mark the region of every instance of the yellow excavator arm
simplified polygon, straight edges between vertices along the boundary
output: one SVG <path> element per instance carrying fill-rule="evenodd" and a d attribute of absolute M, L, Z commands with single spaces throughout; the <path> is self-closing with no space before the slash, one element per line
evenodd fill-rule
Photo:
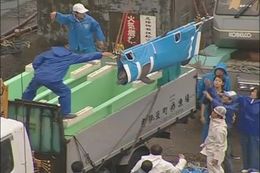
<path fill-rule="evenodd" d="M 1 107 L 0 108 L 0 114 L 2 117 L 6 117 L 7 119 L 8 111 L 8 88 L 4 83 L 1 77 L 0 80 L 0 103 Z"/>

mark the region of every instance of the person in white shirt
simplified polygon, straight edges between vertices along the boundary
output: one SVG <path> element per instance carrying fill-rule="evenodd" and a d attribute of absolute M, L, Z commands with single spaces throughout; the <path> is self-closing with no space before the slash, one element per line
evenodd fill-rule
<path fill-rule="evenodd" d="M 226 110 L 225 107 L 221 106 L 216 106 L 218 107 L 215 107 L 211 114 L 210 120 L 209 131 L 202 150 L 200 153 L 207 156 L 207 168 L 209 173 L 224 173 L 224 171 L 221 165 L 224 160 L 225 154 L 225 152 L 227 148 L 227 125 L 225 119 Z"/>
<path fill-rule="evenodd" d="M 179 161 L 176 166 L 169 162 L 164 160 L 161 155 L 163 150 L 161 146 L 156 144 L 152 146 L 151 146 L 149 155 L 143 156 L 142 155 L 141 160 L 139 160 L 131 171 L 131 173 L 133 173 L 138 170 L 141 166 L 143 162 L 143 161 L 148 160 L 152 162 L 153 166 L 152 170 L 149 171 L 149 173 L 181 173 L 182 170 L 185 166 L 187 162 L 183 154 L 179 154 Z"/>

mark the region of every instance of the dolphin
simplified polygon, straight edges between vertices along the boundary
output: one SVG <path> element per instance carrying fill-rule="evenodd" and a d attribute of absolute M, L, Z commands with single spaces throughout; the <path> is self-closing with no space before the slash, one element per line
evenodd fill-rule
<path fill-rule="evenodd" d="M 142 67 L 142 69 L 141 74 L 139 80 L 140 80 L 145 83 L 148 84 L 150 84 L 154 82 L 155 81 L 146 76 L 149 74 L 151 65 L 150 63 L 147 64 Z M 118 70 L 118 79 L 117 83 L 123 85 L 127 84 L 128 82 L 127 74 L 124 68 L 120 68 L 122 69 Z"/>
<path fill-rule="evenodd" d="M 150 84 L 154 82 L 155 81 L 147 77 L 147 76 L 150 72 L 151 63 L 147 63 L 149 64 L 144 65 L 142 68 L 141 74 L 139 80 L 140 80 L 145 83 L 148 84 Z"/>
<path fill-rule="evenodd" d="M 181 63 L 183 65 L 187 65 L 193 56 L 198 54 L 200 42 L 201 32 L 200 28 L 197 28 L 195 22 L 191 22 L 191 23 L 176 29 L 164 33 L 163 35 L 146 42 L 129 48 L 121 52 L 118 61 L 118 83 L 124 85 L 134 81 L 139 80 L 147 84 L 155 82 L 148 77 L 147 77 L 150 73 L 166 68 L 175 64 Z"/>

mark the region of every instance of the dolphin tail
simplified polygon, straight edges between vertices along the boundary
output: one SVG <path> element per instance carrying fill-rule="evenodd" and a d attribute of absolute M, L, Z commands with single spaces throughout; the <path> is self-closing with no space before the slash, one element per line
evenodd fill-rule
<path fill-rule="evenodd" d="M 155 81 L 147 77 L 148 73 L 149 75 L 150 69 L 151 64 L 149 63 L 143 66 L 141 74 L 139 79 L 143 82 L 147 84 L 150 84 L 154 82 Z"/>

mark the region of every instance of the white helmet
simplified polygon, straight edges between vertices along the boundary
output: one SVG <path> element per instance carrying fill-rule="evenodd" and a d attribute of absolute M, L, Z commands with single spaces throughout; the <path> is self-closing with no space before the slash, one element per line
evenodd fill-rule
<path fill-rule="evenodd" d="M 74 3 L 72 10 L 74 11 L 72 12 L 85 13 L 89 11 L 89 10 L 84 7 L 84 5 L 80 3 L 76 3 L 75 5 Z"/>
<path fill-rule="evenodd" d="M 214 112 L 215 112 L 222 117 L 225 118 L 226 110 L 227 109 L 223 106 L 218 106 L 214 108 Z"/>

